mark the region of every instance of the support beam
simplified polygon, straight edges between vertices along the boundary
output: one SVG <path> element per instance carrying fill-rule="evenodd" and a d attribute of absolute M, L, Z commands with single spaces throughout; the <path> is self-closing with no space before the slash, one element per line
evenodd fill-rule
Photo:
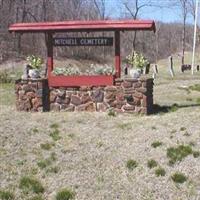
<path fill-rule="evenodd" d="M 120 50 L 120 31 L 115 31 L 115 66 L 116 74 L 116 78 L 120 78 L 121 76 L 121 65 Z"/>
<path fill-rule="evenodd" d="M 48 77 L 49 77 L 53 69 L 53 41 L 52 34 L 50 33 L 48 33 L 47 38 L 47 67 Z"/>

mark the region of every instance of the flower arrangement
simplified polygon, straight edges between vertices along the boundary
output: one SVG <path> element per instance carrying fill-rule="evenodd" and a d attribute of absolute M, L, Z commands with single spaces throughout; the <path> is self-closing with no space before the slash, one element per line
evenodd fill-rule
<path fill-rule="evenodd" d="M 26 58 L 27 63 L 28 61 L 28 66 L 29 64 L 32 68 L 33 69 L 37 69 L 37 70 L 41 69 L 43 62 L 41 58 L 39 57 L 37 57 L 33 55 L 29 56 Z"/>
<path fill-rule="evenodd" d="M 91 64 L 90 69 L 86 71 L 87 74 L 92 75 L 114 75 L 115 71 L 114 67 L 110 66 L 106 64 L 107 65 L 97 65 Z"/>
<path fill-rule="evenodd" d="M 74 66 L 73 66 L 69 64 L 69 66 L 63 67 L 57 67 L 53 70 L 53 74 L 58 75 L 56 76 L 60 75 L 64 75 L 68 76 L 72 75 L 70 76 L 75 75 L 80 75 L 81 73 L 78 67 Z"/>
<path fill-rule="evenodd" d="M 141 70 L 142 69 L 148 64 L 148 60 L 141 54 L 138 53 L 134 51 L 132 54 L 130 54 L 126 57 L 127 63 L 131 65 L 132 68 L 136 68 Z"/>
<path fill-rule="evenodd" d="M 62 68 L 63 67 L 57 67 L 53 70 L 53 74 L 58 76 L 61 75 L 71 76 L 74 75 L 113 75 L 115 72 L 114 67 L 107 65 L 97 65 L 91 64 L 88 70 L 86 70 L 86 73 L 81 73 L 81 72 L 78 67 L 70 65 Z"/>

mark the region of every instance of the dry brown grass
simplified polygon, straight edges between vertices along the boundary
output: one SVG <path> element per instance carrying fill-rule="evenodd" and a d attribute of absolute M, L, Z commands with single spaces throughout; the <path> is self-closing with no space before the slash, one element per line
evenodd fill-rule
<path fill-rule="evenodd" d="M 200 198 L 200 157 L 194 158 L 193 155 L 189 155 L 181 161 L 172 166 L 168 165 L 167 148 L 182 144 L 190 145 L 193 142 L 195 144 L 192 148 L 197 151 L 200 149 L 200 127 L 199 123 L 200 115 L 200 108 L 195 100 L 200 94 L 199 92 L 192 91 L 188 93 L 184 90 L 179 89 L 180 86 L 189 86 L 200 82 L 197 80 L 185 80 L 178 76 L 177 80 L 169 81 L 168 79 L 156 80 L 154 96 L 155 102 L 161 105 L 171 105 L 175 103 L 181 106 L 174 112 L 160 113 L 149 116 L 133 116 L 128 114 L 111 117 L 104 113 L 55 113 L 51 112 L 47 113 L 31 113 L 17 112 L 14 106 L 13 95 L 8 95 L 14 92 L 12 86 L 2 85 L 0 96 L 1 103 L 0 112 L 0 190 L 8 191 L 12 191 L 17 200 L 28 199 L 33 194 L 24 194 L 19 187 L 20 179 L 24 176 L 32 176 L 42 183 L 44 190 L 43 198 L 49 200 L 54 199 L 57 192 L 64 188 L 69 188 L 74 192 L 76 200 L 98 200 L 102 199 L 106 200 L 117 199 L 135 200 L 156 199 L 167 199 L 171 200 L 178 199 L 196 199 Z M 155 159 L 160 167 L 164 168 L 166 172 L 165 176 L 157 176 L 154 171 L 148 168 L 147 163 L 149 159 Z M 187 181 L 178 186 L 172 181 L 171 176 L 178 171 L 187 176 Z M 37 164 L 39 161 L 51 158 L 54 158 L 50 165 L 45 168 L 39 168 Z M 127 169 L 126 164 L 129 159 L 137 161 L 138 167 L 131 171 Z M 59 132 L 60 140 L 54 141 L 50 135 L 55 124 Z M 45 143 L 55 143 L 48 151 L 40 147 Z M 153 148 L 151 144 L 156 141 L 160 141 L 163 144 L 157 148 Z M 56 172 L 50 172 L 51 167 L 57 169 Z M 185 127 L 187 130 L 182 131 L 181 127 Z M 6 98 L 10 99 L 9 104 Z M 188 101 L 189 97 L 193 101 Z"/>

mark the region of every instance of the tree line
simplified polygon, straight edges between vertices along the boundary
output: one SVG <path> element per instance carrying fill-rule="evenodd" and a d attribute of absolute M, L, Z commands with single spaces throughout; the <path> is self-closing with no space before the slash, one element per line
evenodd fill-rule
<path fill-rule="evenodd" d="M 107 11 L 107 5 L 106 0 L 61 0 L 57 1 L 51 0 L 38 0 L 34 1 L 30 0 L 0 0 L 0 62 L 13 58 L 23 58 L 28 55 L 32 54 L 45 56 L 46 48 L 45 35 L 41 34 L 18 34 L 14 35 L 8 33 L 8 28 L 10 24 L 21 22 L 38 22 L 53 21 L 76 20 L 83 20 L 110 19 L 111 17 Z M 121 33 L 121 50 L 123 58 L 134 50 L 141 52 L 152 62 L 156 63 L 159 59 L 167 57 L 172 54 L 179 52 L 184 64 L 184 54 L 186 50 L 190 50 L 192 46 L 193 36 L 193 26 L 187 24 L 186 21 L 188 16 L 190 15 L 194 17 L 195 9 L 195 5 L 194 0 L 182 0 L 166 1 L 165 5 L 163 5 L 163 1 L 147 0 L 118 0 L 121 12 L 119 18 L 139 19 L 140 17 L 147 7 L 154 7 L 159 10 L 162 6 L 169 6 L 169 8 L 179 7 L 182 12 L 182 23 L 168 23 L 156 22 L 156 33 L 140 31 L 134 32 L 125 32 Z M 55 56 L 60 57 L 67 57 L 89 59 L 93 59 L 101 61 L 106 61 L 113 57 L 114 52 L 112 47 L 56 47 L 54 50 Z M 114 34 L 110 32 L 101 32 L 97 33 L 63 33 L 58 36 L 68 36 L 72 37 L 81 36 L 114 36 Z"/>

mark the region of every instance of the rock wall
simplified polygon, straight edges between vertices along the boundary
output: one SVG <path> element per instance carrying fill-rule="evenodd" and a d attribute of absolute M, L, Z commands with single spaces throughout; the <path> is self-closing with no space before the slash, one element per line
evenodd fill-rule
<path fill-rule="evenodd" d="M 149 114 L 152 112 L 153 104 L 153 79 L 143 77 L 139 79 L 117 79 L 114 86 L 98 87 L 88 87 L 84 86 L 80 87 L 70 87 L 48 88 L 47 81 L 43 79 L 35 81 L 31 80 L 21 81 L 16 82 L 16 91 L 17 99 L 16 104 L 18 110 L 31 111 L 44 111 L 48 110 L 55 111 L 97 111 L 104 112 L 109 109 L 113 109 L 118 112 Z"/>
<path fill-rule="evenodd" d="M 31 80 L 33 79 L 21 80 L 22 79 L 15 81 L 16 106 L 17 110 L 22 111 L 48 111 L 49 109 L 49 98 L 48 83 L 47 79 L 43 79 Z"/>

